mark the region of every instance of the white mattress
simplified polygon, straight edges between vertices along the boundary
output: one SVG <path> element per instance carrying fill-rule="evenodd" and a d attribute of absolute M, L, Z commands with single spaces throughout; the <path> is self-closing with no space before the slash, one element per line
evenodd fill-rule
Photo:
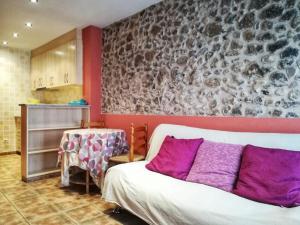
<path fill-rule="evenodd" d="M 260 203 L 242 198 L 235 195 L 209 186 L 179 180 L 150 171 L 145 168 L 146 161 L 142 162 L 130 163 L 116 166 L 109 169 L 106 176 L 102 196 L 107 201 L 114 202 L 138 216 L 150 224 L 162 224 L 171 225 L 175 224 L 212 225 L 300 225 L 300 207 L 292 208 L 289 209 Z M 196 138 L 203 137 L 208 140 L 230 143 L 241 144 L 252 144 L 265 147 L 275 147 L 293 150 L 300 150 L 300 134 L 281 134 L 259 133 L 231 132 L 202 129 L 176 125 L 162 124 L 155 129 L 151 138 L 149 151 L 147 156 L 147 160 L 151 160 L 158 153 L 160 146 L 166 135 L 171 135 L 177 138 Z"/>

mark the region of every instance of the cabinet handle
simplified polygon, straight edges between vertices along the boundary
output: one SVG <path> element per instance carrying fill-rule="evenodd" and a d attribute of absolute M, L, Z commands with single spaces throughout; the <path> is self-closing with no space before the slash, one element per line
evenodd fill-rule
<path fill-rule="evenodd" d="M 53 76 L 51 76 L 50 79 L 49 84 L 50 82 L 50 86 L 53 86 L 54 84 L 53 80 L 54 80 Z"/>
<path fill-rule="evenodd" d="M 69 83 L 68 77 L 68 73 L 65 73 L 64 76 L 64 81 L 65 83 Z"/>

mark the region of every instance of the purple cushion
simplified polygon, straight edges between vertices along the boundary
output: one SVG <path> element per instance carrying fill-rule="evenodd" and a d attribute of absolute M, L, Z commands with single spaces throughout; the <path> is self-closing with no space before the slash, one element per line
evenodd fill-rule
<path fill-rule="evenodd" d="M 234 185 L 237 177 L 240 164 L 243 147 L 242 145 L 229 144 L 223 143 L 219 143 L 205 140 L 201 145 L 195 158 L 194 163 L 186 180 L 192 182 L 204 184 L 218 188 L 227 191 L 232 191 Z"/>
<path fill-rule="evenodd" d="M 292 207 L 300 204 L 300 152 L 277 149 L 265 148 L 249 145 L 247 145 L 244 150 L 241 165 L 238 182 L 234 193 L 243 197 L 265 203 L 288 207 Z"/>
<path fill-rule="evenodd" d="M 185 180 L 189 172 L 192 165 L 198 149 L 204 139 L 176 139 L 169 136 L 166 136 L 160 148 L 159 152 L 151 162 L 146 165 L 146 168 L 152 171 L 164 174 L 178 179 Z"/>

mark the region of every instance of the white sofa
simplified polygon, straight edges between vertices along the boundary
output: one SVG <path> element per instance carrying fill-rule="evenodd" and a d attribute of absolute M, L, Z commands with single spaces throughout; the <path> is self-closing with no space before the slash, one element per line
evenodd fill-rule
<path fill-rule="evenodd" d="M 239 144 L 251 144 L 264 147 L 272 147 L 283 148 L 293 150 L 300 150 L 300 134 L 251 133 L 241 132 L 232 132 L 202 129 L 176 125 L 162 124 L 156 128 L 150 140 L 150 146 L 146 161 L 137 162 L 119 165 L 109 169 L 106 176 L 102 194 L 102 196 L 106 201 L 113 202 L 126 209 L 150 224 L 162 224 L 171 225 L 175 224 L 210 225 L 300 225 L 300 207 L 290 208 L 283 208 L 271 205 L 255 202 L 221 190 L 216 188 L 200 184 L 183 181 L 167 176 L 147 170 L 145 166 L 158 152 L 163 141 L 166 135 L 171 135 L 177 138 L 197 138 L 202 137 L 208 140 L 220 142 Z"/>

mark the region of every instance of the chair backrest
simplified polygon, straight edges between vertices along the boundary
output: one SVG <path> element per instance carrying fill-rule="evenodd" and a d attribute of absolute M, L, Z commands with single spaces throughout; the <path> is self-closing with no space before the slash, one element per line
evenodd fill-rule
<path fill-rule="evenodd" d="M 131 122 L 131 141 L 129 153 L 129 160 L 130 162 L 134 161 L 134 156 L 135 152 L 144 152 L 145 157 L 147 155 L 148 145 L 147 134 L 148 136 L 148 128 L 147 124 L 144 124 L 144 126 L 134 126 L 133 122 L 132 124 Z"/>
<path fill-rule="evenodd" d="M 105 128 L 105 122 L 103 121 L 94 121 L 92 122 L 81 120 L 81 128 Z"/>

